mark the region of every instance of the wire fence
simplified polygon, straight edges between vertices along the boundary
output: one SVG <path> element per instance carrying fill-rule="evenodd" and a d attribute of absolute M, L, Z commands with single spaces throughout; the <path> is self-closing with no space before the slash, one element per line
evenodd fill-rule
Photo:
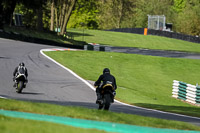
<path fill-rule="evenodd" d="M 148 15 L 148 29 L 161 30 L 165 30 L 166 29 L 165 25 L 165 21 L 166 19 L 164 15 Z"/>

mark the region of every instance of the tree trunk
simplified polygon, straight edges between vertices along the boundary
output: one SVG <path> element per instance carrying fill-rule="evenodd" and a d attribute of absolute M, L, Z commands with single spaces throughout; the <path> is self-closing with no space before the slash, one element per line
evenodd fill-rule
<path fill-rule="evenodd" d="M 51 23 L 50 30 L 53 31 L 54 31 L 54 16 L 55 12 L 54 14 L 55 9 L 55 5 L 54 0 L 52 0 L 51 3 Z"/>
<path fill-rule="evenodd" d="M 72 12 L 74 5 L 75 7 L 76 0 L 70 0 L 67 5 L 68 5 L 68 9 L 67 7 L 68 10 L 66 10 L 65 15 L 64 22 L 61 28 L 61 33 L 59 34 L 63 35 L 66 30 L 66 27 Z"/>
<path fill-rule="evenodd" d="M 0 15 L 1 20 L 2 18 L 1 23 L 3 23 L 11 26 L 12 24 L 12 18 L 13 14 L 16 4 L 16 0 L 12 0 L 8 1 L 8 0 L 7 1 L 3 0 L 5 1 L 0 1 L 1 6 L 0 7 L 1 8 L 0 10 L 0 12 L 1 10 Z"/>
<path fill-rule="evenodd" d="M 122 0 L 120 4 L 119 15 L 118 24 L 118 28 L 121 28 L 121 24 L 123 16 L 124 13 L 123 13 L 125 6 L 124 5 L 124 1 Z"/>
<path fill-rule="evenodd" d="M 56 23 L 56 32 L 58 32 L 58 27 L 59 29 L 58 22 L 58 12 L 56 7 L 55 9 L 55 17 L 56 21 L 55 19 Z"/>
<path fill-rule="evenodd" d="M 64 21 L 65 14 L 66 10 L 66 2 L 64 0 L 62 4 L 64 6 L 61 8 L 61 12 L 59 22 L 60 29 L 62 29 Z M 65 0 L 67 1 L 69 0 Z"/>
<path fill-rule="evenodd" d="M 62 6 L 58 8 L 59 14 L 59 16 L 58 23 L 60 29 L 61 22 L 61 18 L 62 10 Z"/>
<path fill-rule="evenodd" d="M 16 0 L 13 0 L 11 5 L 9 6 L 11 6 L 10 19 L 9 25 L 12 26 L 13 22 L 13 15 L 16 5 Z"/>
<path fill-rule="evenodd" d="M 43 16 L 42 3 L 37 11 L 37 29 L 38 31 L 42 31 L 43 29 L 43 19 L 42 21 Z"/>

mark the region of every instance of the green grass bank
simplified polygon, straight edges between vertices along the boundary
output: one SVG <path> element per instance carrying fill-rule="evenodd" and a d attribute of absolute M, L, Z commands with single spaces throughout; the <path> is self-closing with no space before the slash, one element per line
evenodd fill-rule
<path fill-rule="evenodd" d="M 160 110 L 177 113 L 193 116 L 200 117 L 200 107 L 194 106 L 171 97 L 172 95 L 172 86 L 173 80 L 177 80 L 192 84 L 195 84 L 199 82 L 200 68 L 200 64 L 199 60 L 185 59 L 169 58 L 129 54 L 109 52 L 82 51 L 67 51 L 63 52 L 59 51 L 60 52 L 44 52 L 46 54 L 65 66 L 72 70 L 84 79 L 89 80 L 96 81 L 101 73 L 102 75 L 103 68 L 107 67 L 110 68 L 111 72 L 116 78 L 118 87 L 116 99 L 117 99 L 123 102 L 139 106 Z"/>
<path fill-rule="evenodd" d="M 68 29 L 67 32 L 73 36 L 75 40 L 84 41 L 85 41 L 88 43 L 97 43 L 103 45 L 117 46 L 124 47 L 131 47 L 144 48 L 151 49 L 170 50 L 184 51 L 191 52 L 195 52 L 200 53 L 200 44 L 196 43 L 189 42 L 180 40 L 157 36 L 148 35 L 146 36 L 138 34 L 126 33 L 118 32 L 104 31 L 96 30 L 72 29 Z"/>

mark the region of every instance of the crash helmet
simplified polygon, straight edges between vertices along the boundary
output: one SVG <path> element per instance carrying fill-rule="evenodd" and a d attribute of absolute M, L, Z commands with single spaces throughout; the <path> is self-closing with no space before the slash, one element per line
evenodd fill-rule
<path fill-rule="evenodd" d="M 25 66 L 25 65 L 22 61 L 20 64 L 19 62 L 19 66 Z"/>
<path fill-rule="evenodd" d="M 110 72 L 109 68 L 104 68 L 103 73 L 103 74 L 107 73 L 111 73 Z"/>

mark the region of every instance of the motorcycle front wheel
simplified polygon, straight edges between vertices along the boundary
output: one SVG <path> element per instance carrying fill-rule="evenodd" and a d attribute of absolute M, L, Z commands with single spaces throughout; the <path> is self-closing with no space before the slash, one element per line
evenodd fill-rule
<path fill-rule="evenodd" d="M 21 93 L 23 89 L 24 83 L 23 81 L 19 81 L 17 85 L 17 91 L 15 92 L 20 93 Z"/>

